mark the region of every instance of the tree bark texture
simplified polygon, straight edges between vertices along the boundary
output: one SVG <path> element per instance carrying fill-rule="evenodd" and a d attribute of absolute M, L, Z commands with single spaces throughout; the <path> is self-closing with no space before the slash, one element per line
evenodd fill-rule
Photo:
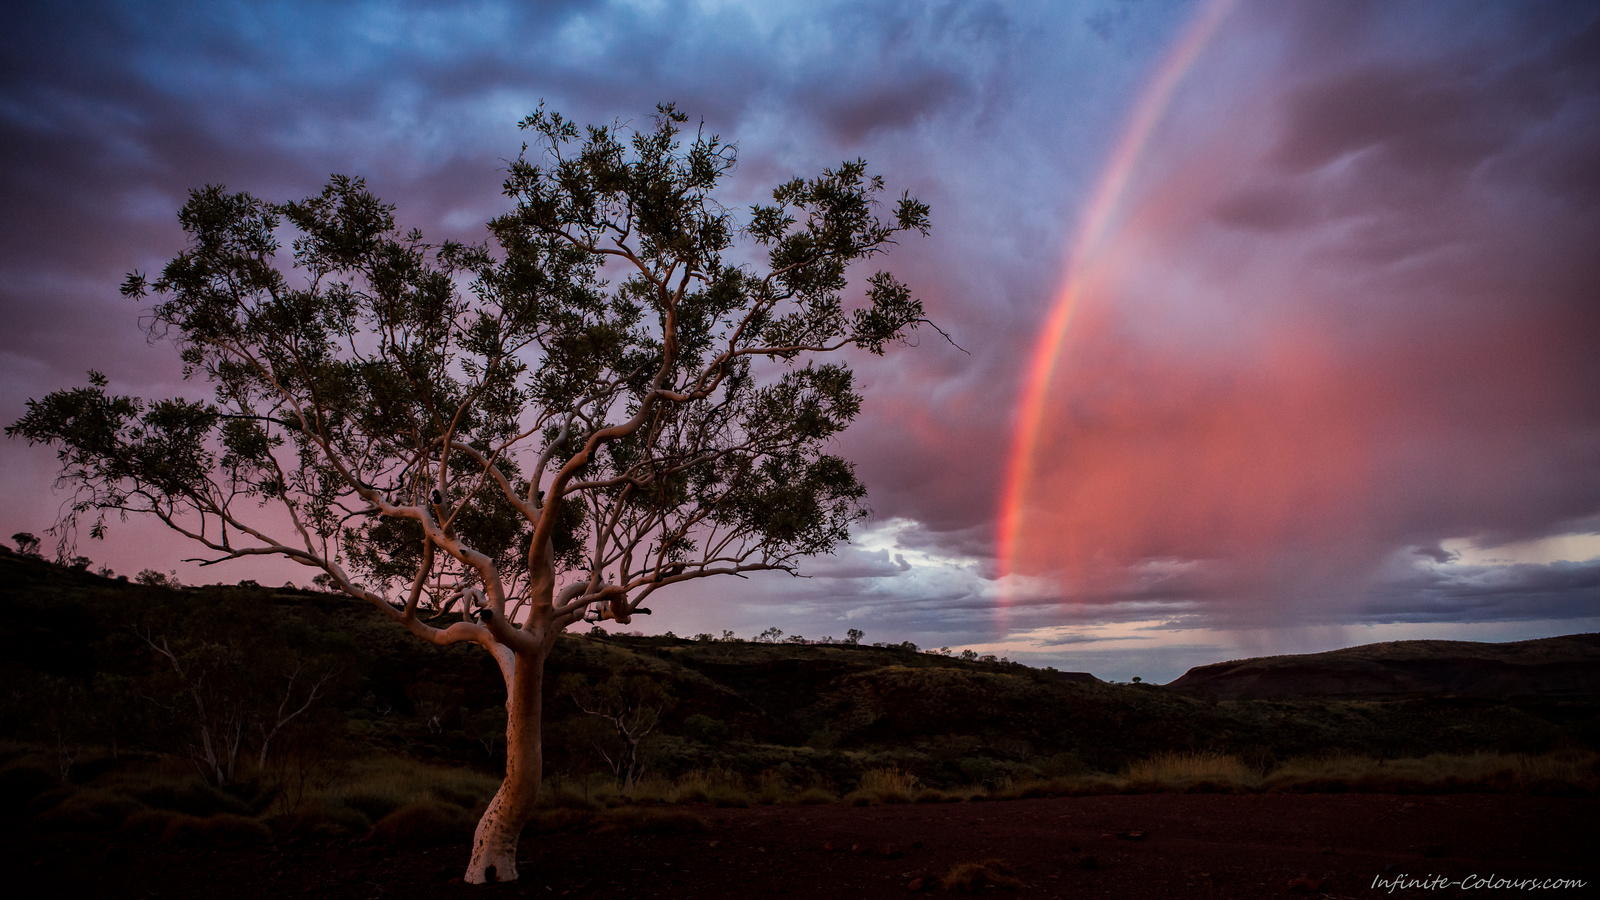
<path fill-rule="evenodd" d="M 549 648 L 541 645 L 535 652 L 516 654 L 514 669 L 508 681 L 506 753 L 506 774 L 502 784 L 485 811 L 476 828 L 471 858 L 464 880 L 473 884 L 513 881 L 518 878 L 516 859 L 520 833 L 535 811 L 542 778 L 542 693 L 543 671 Z"/>

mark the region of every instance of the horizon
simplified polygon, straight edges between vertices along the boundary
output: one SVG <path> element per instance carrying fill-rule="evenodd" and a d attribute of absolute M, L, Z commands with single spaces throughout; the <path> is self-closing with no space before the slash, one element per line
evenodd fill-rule
<path fill-rule="evenodd" d="M 862 416 L 836 443 L 867 485 L 874 514 L 838 552 L 801 566 L 810 578 L 709 579 L 666 592 L 628 630 L 756 634 L 771 626 L 815 640 L 859 627 L 873 639 L 968 650 L 1119 680 L 1168 682 L 1196 664 L 1405 640 L 1515 641 L 1600 631 L 1600 212 L 1600 8 L 1578 4 L 1283 4 L 1210 0 L 1134 6 L 1110 0 L 1071 6 L 876 8 L 599 3 L 547 9 L 484 2 L 465 17 L 402 2 L 357 9 L 104 3 L 88 14 L 30 2 L 14 15 L 0 97 L 4 147 L 0 298 L 0 417 L 15 422 L 27 401 L 105 371 L 114 390 L 144 397 L 199 396 L 169 346 L 145 341 L 137 306 L 117 294 L 125 272 L 157 269 L 183 245 L 175 214 L 188 190 L 216 182 L 278 202 L 315 193 L 331 171 L 360 175 L 431 241 L 481 239 L 483 222 L 506 207 L 499 184 L 522 139 L 514 124 L 542 100 L 580 123 L 638 120 L 667 100 L 739 145 L 740 161 L 722 196 L 736 210 L 779 182 L 857 157 L 932 207 L 932 235 L 905 241 L 883 260 L 967 354 L 925 333 L 917 346 L 850 358 L 865 398 Z M 78 552 L 122 574 L 176 570 L 185 582 L 310 583 L 309 571 L 285 562 L 193 566 L 194 550 L 153 523 L 113 521 L 106 541 L 79 540 Z M 61 506 L 53 450 L 0 441 L 0 534 L 46 532 Z"/>

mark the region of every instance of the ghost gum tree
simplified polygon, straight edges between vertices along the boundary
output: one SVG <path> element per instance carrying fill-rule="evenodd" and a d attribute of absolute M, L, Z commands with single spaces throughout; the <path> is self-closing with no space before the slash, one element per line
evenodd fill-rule
<path fill-rule="evenodd" d="M 215 185 L 194 191 L 178 216 L 190 243 L 154 280 L 134 272 L 121 291 L 150 301 L 150 335 L 174 342 L 188 378 L 204 384 L 210 399 L 144 401 L 111 393 L 103 376 L 32 402 L 7 434 L 58 447 L 63 480 L 77 490 L 59 529 L 102 535 L 109 515 L 149 514 L 206 549 L 202 562 L 280 555 L 317 570 L 319 582 L 362 600 L 427 642 L 474 642 L 495 657 L 507 687 L 506 778 L 476 828 L 467 881 L 514 880 L 518 837 L 535 806 L 541 778 L 541 690 L 545 661 L 560 631 L 585 619 L 627 623 L 656 590 L 703 577 L 785 569 L 844 540 L 864 511 L 864 490 L 849 464 L 825 447 L 860 411 L 849 367 L 823 358 L 849 347 L 880 354 L 925 321 L 921 302 L 886 271 L 858 282 L 865 299 L 846 310 L 850 264 L 882 254 L 903 231 L 927 232 L 929 208 L 906 195 L 885 209 L 882 180 L 857 161 L 781 185 L 740 224 L 712 195 L 735 162 L 735 148 L 713 136 L 680 132 L 686 117 L 667 104 L 641 130 L 620 124 L 583 129 L 542 108 L 520 124 L 537 138 L 510 167 L 504 187 L 515 208 L 490 222 L 484 245 L 426 244 L 418 231 L 399 232 L 392 210 L 355 178 L 334 176 L 318 197 L 277 205 Z M 279 260 L 283 232 L 292 232 L 292 262 Z"/>

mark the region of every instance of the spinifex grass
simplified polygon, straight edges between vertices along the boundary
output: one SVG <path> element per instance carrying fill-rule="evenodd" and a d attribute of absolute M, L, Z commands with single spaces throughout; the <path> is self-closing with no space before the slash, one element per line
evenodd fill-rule
<path fill-rule="evenodd" d="M 733 770 L 719 767 L 692 769 L 675 780 L 659 776 L 649 776 L 638 781 L 633 788 L 623 793 L 633 802 L 654 803 L 709 803 L 713 805 L 743 807 L 752 805 L 758 799 L 750 792 L 745 777 Z"/>
<path fill-rule="evenodd" d="M 883 803 L 909 803 L 915 799 L 918 787 L 918 780 L 914 774 L 895 767 L 868 770 L 863 774 L 856 790 L 845 796 L 845 801 L 857 805 L 865 805 Z"/>
<path fill-rule="evenodd" d="M 1208 787 L 1219 790 L 1252 790 L 1260 784 L 1260 776 L 1235 756 L 1212 753 L 1163 753 L 1129 765 L 1125 775 L 1126 782 L 1135 789 L 1152 787 L 1164 790 L 1189 790 Z"/>

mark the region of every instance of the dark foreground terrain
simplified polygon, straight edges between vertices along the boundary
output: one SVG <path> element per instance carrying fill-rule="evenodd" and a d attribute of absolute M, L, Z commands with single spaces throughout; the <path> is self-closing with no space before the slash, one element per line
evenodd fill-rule
<path fill-rule="evenodd" d="M 739 809 L 687 808 L 706 828 L 650 834 L 542 834 L 523 839 L 522 880 L 506 885 L 471 886 L 458 883 L 468 849 L 461 845 L 403 850 L 361 842 L 222 848 L 177 847 L 119 835 L 39 835 L 16 829 L 2 836 L 8 897 L 227 898 L 298 896 L 345 898 L 525 897 L 728 898 L 796 897 L 905 898 L 921 890 L 943 894 L 939 879 L 960 863 L 1000 859 L 1022 886 L 979 889 L 992 896 L 1158 898 L 1543 896 L 1598 897 L 1600 800 L 1508 795 L 1463 794 L 1439 796 L 1149 794 L 858 808 L 836 805 Z M 1489 889 L 1470 879 L 1467 885 L 1389 890 L 1387 883 L 1401 876 L 1415 879 L 1497 877 L 1582 879 L 1586 886 L 1562 889 Z"/>

